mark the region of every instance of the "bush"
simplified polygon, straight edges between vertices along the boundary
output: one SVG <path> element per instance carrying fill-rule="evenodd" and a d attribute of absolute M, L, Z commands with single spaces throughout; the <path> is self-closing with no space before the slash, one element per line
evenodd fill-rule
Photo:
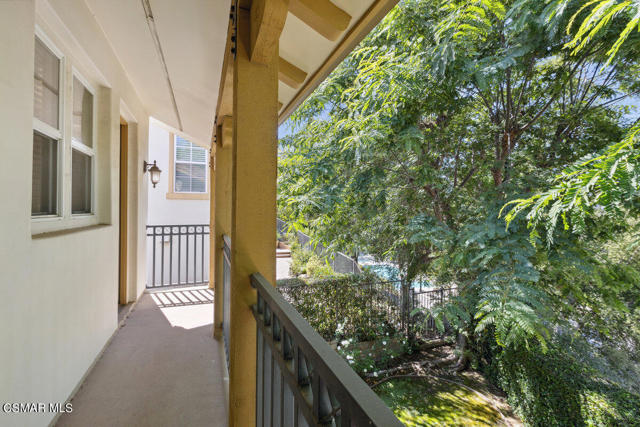
<path fill-rule="evenodd" d="M 320 279 L 335 276 L 336 274 L 330 265 L 329 265 L 323 260 L 315 254 L 312 254 L 308 261 L 306 265 L 306 272 L 309 277 L 316 279 Z"/>
<path fill-rule="evenodd" d="M 394 290 L 369 285 L 380 280 L 364 274 L 362 275 L 345 275 L 324 279 L 305 282 L 301 285 L 291 281 L 278 281 L 278 289 L 283 295 L 320 335 L 328 341 L 336 340 L 351 339 L 358 341 L 368 341 L 374 339 L 382 334 L 395 332 L 395 327 L 391 324 L 399 317 L 397 305 L 390 302 L 389 295 Z"/>
<path fill-rule="evenodd" d="M 312 252 L 303 249 L 299 243 L 298 243 L 296 238 L 292 238 L 290 241 L 290 248 L 292 260 L 290 267 L 290 271 L 292 275 L 296 277 L 300 275 L 307 274 L 307 264 L 313 254 Z"/>
<path fill-rule="evenodd" d="M 520 350 L 505 349 L 496 356 L 486 371 L 507 394 L 509 402 L 528 425 L 535 426 L 640 426 L 640 396 L 628 392 L 613 383 L 608 382 L 598 375 L 596 371 L 579 362 L 561 349 L 551 348 L 544 354 L 538 349 Z"/>

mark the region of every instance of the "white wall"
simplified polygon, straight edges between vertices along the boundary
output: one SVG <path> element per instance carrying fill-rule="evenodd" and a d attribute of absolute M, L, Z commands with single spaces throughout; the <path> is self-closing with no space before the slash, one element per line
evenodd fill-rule
<path fill-rule="evenodd" d="M 168 199 L 167 194 L 169 190 L 170 172 L 170 162 L 173 161 L 170 140 L 172 134 L 167 128 L 156 121 L 152 120 L 149 127 L 149 162 L 156 161 L 162 172 L 160 181 L 155 188 L 149 188 L 148 199 L 147 225 L 166 225 L 209 224 L 209 218 L 210 204 L 209 200 Z M 195 237 L 196 262 L 195 269 L 193 264 L 194 236 L 188 238 L 190 254 L 189 261 L 186 257 L 187 236 L 181 236 L 180 258 L 178 258 L 178 235 L 173 237 L 157 238 L 155 243 L 156 268 L 155 283 L 160 283 L 161 277 L 162 247 L 164 246 L 164 283 L 168 284 L 171 273 L 171 284 L 187 282 L 208 282 L 208 266 L 209 246 L 208 235 L 202 240 L 202 236 Z M 147 283 L 154 283 L 154 278 L 152 273 L 153 251 L 153 238 L 148 237 L 147 248 Z M 170 260 L 170 251 L 174 252 Z M 171 270 L 168 268 L 171 262 Z"/>
<path fill-rule="evenodd" d="M 136 162 L 147 153 L 148 117 L 98 25 L 82 0 L 53 0 L 49 3 L 31 0 L 0 1 L 0 127 L 3 131 L 0 141 L 2 152 L 0 159 L 1 198 L 0 225 L 0 402 L 65 402 L 117 327 L 119 131 L 120 106 L 124 103 L 138 124 L 130 127 L 130 155 Z M 44 238 L 32 235 L 31 203 L 34 31 L 36 22 L 84 75 L 98 83 L 98 217 L 103 226 Z M 130 165 L 131 212 L 139 215 L 128 224 L 132 239 L 131 259 L 144 259 L 146 241 L 144 234 L 148 180 L 139 167 Z M 40 426 L 48 424 L 56 414 L 48 413 L 8 415 L 0 412 L 0 425 Z M 145 265 L 143 261 L 132 268 L 134 277 L 130 288 L 132 300 L 144 290 Z"/>
<path fill-rule="evenodd" d="M 153 121 L 149 127 L 149 162 L 156 160 L 158 165 L 162 172 L 160 181 L 155 188 L 150 188 L 148 195 L 148 209 L 147 220 L 149 225 L 162 224 L 209 224 L 209 200 L 184 200 L 166 199 L 169 188 L 170 150 L 170 131 Z"/>

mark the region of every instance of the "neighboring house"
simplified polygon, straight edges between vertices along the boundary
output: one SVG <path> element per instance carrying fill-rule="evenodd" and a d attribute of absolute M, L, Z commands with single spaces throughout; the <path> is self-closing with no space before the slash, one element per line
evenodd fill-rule
<path fill-rule="evenodd" d="M 156 161 L 158 167 L 162 170 L 161 179 L 155 188 L 150 188 L 148 195 L 147 228 L 148 233 L 147 268 L 147 287 L 198 283 L 208 283 L 209 232 L 210 184 L 208 176 L 209 157 L 209 149 L 202 147 L 175 133 L 168 127 L 157 121 L 152 119 L 149 128 L 149 158 L 151 162 Z M 173 226 L 164 228 L 152 227 L 159 225 Z"/>

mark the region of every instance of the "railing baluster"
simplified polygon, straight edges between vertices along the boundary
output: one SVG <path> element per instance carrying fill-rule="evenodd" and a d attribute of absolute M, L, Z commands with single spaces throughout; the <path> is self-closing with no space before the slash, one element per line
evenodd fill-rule
<path fill-rule="evenodd" d="M 172 285 L 173 279 L 172 273 L 173 259 L 172 257 L 173 253 L 172 246 L 173 248 L 173 226 L 171 226 L 170 228 L 170 232 L 169 239 L 170 237 L 169 254 L 169 285 Z"/>
<path fill-rule="evenodd" d="M 150 261 L 147 288 L 178 285 L 201 284 L 207 283 L 209 278 L 205 276 L 205 271 L 208 271 L 208 259 L 205 255 L 205 249 L 206 245 L 205 238 L 209 239 L 209 230 L 207 224 L 201 225 L 147 225 L 147 235 L 150 242 L 152 255 Z M 174 261 L 174 247 L 176 237 L 178 241 L 177 261 Z M 177 281 L 173 280 L 174 263 L 177 263 Z M 165 241 L 168 237 L 168 254 L 165 253 Z M 189 278 L 189 268 L 192 263 L 193 277 Z M 186 253 L 182 254 L 183 236 Z M 158 238 L 160 238 L 161 249 L 157 250 Z M 169 279 L 165 281 L 165 270 L 168 274 Z M 182 278 L 182 273 L 186 269 L 184 282 Z M 198 258 L 200 258 L 200 269 L 198 269 Z M 193 243 L 189 239 L 193 237 Z M 155 278 L 159 275 L 159 281 Z M 200 252 L 198 255 L 198 246 Z M 200 277 L 197 276 L 200 271 Z M 199 236 L 200 240 L 198 245 Z"/>
<path fill-rule="evenodd" d="M 177 284 L 180 285 L 181 283 L 181 267 L 182 261 L 181 252 L 182 232 L 182 226 L 179 226 L 178 229 L 178 277 Z"/>
<path fill-rule="evenodd" d="M 204 265 L 205 265 L 204 260 L 204 247 L 205 249 L 204 240 L 204 226 L 202 227 L 201 238 L 201 283 L 205 283 L 204 276 L 204 270 L 205 272 Z"/>
<path fill-rule="evenodd" d="M 160 229 L 162 229 L 161 238 L 161 275 L 160 286 L 164 286 L 164 265 L 165 261 L 164 250 L 164 244 L 165 230 L 164 226 Z"/>
<path fill-rule="evenodd" d="M 263 382 L 263 394 L 258 396 L 257 407 L 262 408 L 262 422 L 257 418 L 258 426 L 268 426 L 274 419 L 274 411 L 281 411 L 280 426 L 314 426 L 326 425 L 347 426 L 355 425 L 360 426 L 402 426 L 391 411 L 328 344 L 262 276 L 255 274 L 251 276 L 251 283 L 257 290 L 257 304 L 252 307 L 258 330 L 257 336 L 263 339 L 260 345 L 270 350 L 262 351 L 262 357 L 267 356 L 271 375 L 269 384 L 265 386 L 264 372 L 258 371 L 257 383 Z M 274 378 L 278 373 L 278 368 L 282 381 L 279 403 L 274 397 L 278 394 Z"/>

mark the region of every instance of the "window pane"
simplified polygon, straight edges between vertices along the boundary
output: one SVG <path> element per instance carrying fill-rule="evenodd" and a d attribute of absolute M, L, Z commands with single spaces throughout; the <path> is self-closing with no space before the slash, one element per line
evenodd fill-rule
<path fill-rule="evenodd" d="M 183 163 L 176 163 L 175 189 L 173 190 L 176 192 L 191 192 L 191 165 Z"/>
<path fill-rule="evenodd" d="M 192 150 L 192 162 L 202 163 L 206 163 L 207 157 L 207 150 L 198 146 L 194 144 Z"/>
<path fill-rule="evenodd" d="M 37 37 L 35 43 L 34 89 L 34 116 L 44 122 L 57 129 L 60 127 L 58 121 L 59 115 L 58 111 L 59 105 L 59 83 L 60 61 Z"/>
<path fill-rule="evenodd" d="M 73 82 L 73 138 L 89 147 L 93 146 L 92 140 L 93 114 L 93 96 L 75 76 Z"/>
<path fill-rule="evenodd" d="M 72 152 L 72 214 L 91 213 L 91 163 L 92 157 L 77 150 L 73 149 Z"/>
<path fill-rule="evenodd" d="M 32 181 L 32 215 L 51 215 L 56 214 L 57 208 L 57 163 L 58 141 L 38 133 L 34 131 L 33 142 L 33 158 Z"/>
<path fill-rule="evenodd" d="M 191 143 L 180 136 L 176 136 L 176 161 L 181 162 L 191 162 Z"/>
<path fill-rule="evenodd" d="M 192 178 L 191 185 L 192 187 L 191 192 L 199 192 L 203 193 L 206 192 L 206 166 L 198 164 L 192 164 Z"/>

